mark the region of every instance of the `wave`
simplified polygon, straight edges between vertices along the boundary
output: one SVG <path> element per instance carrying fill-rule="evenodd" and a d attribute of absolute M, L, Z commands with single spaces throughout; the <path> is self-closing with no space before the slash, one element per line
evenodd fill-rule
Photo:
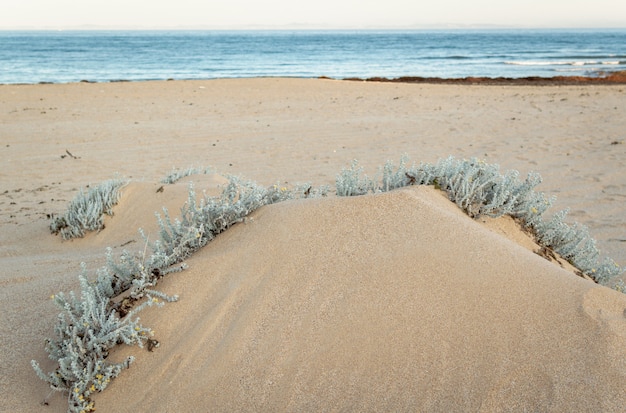
<path fill-rule="evenodd" d="M 474 57 L 462 55 L 432 55 L 430 56 L 420 56 L 419 59 L 424 60 L 443 60 L 441 61 L 450 60 L 469 60 L 474 59 Z"/>
<path fill-rule="evenodd" d="M 626 65 L 626 61 L 616 60 L 609 60 L 605 61 L 601 60 L 588 60 L 586 61 L 506 61 L 503 63 L 507 65 L 528 66 L 587 66 L 591 65 L 595 66 L 602 65 L 610 66 L 619 65 Z"/>

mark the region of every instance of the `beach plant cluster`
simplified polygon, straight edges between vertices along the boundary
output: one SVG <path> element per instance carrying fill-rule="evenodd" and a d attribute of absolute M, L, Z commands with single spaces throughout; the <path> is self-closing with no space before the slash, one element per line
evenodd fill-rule
<path fill-rule="evenodd" d="M 90 396 L 105 389 L 109 383 L 134 361 L 132 356 L 118 363 L 107 361 L 111 348 L 122 344 L 153 348 L 159 346 L 152 330 L 140 323 L 138 313 L 147 307 L 160 306 L 178 299 L 155 289 L 159 280 L 165 275 L 185 269 L 184 260 L 234 224 L 244 222 L 249 214 L 262 206 L 293 199 L 327 196 L 331 189 L 327 187 L 314 188 L 308 184 L 288 188 L 277 185 L 263 187 L 235 176 L 230 176 L 219 197 L 199 196 L 190 183 L 187 202 L 182 206 L 179 218 L 172 219 L 167 209 L 156 214 L 159 226 L 158 238 L 152 241 L 139 230 L 145 241 L 143 251 L 129 252 L 125 250 L 117 258 L 110 247 L 106 252 L 106 264 L 91 277 L 84 263 L 79 279 L 81 295 L 60 293 L 53 296 L 54 301 L 61 309 L 55 329 L 55 338 L 46 340 L 46 351 L 57 366 L 53 372 L 45 373 L 36 361 L 31 361 L 35 372 L 55 390 L 67 393 L 69 412 L 80 413 L 96 410 Z M 450 157 L 433 164 L 423 163 L 409 165 L 409 157 L 403 156 L 397 166 L 389 160 L 374 178 L 367 177 L 356 161 L 336 176 L 336 192 L 337 196 L 354 196 L 387 191 L 412 185 L 432 185 L 446 192 L 449 198 L 471 217 L 508 215 L 519 221 L 528 231 L 534 234 L 539 244 L 553 249 L 598 283 L 605 284 L 624 271 L 610 259 L 600 262 L 598 249 L 585 226 L 565 223 L 566 211 L 561 211 L 546 219 L 545 213 L 555 200 L 533 189 L 542 181 L 539 174 L 531 173 L 522 181 L 517 171 L 500 172 L 498 166 L 475 159 L 460 160 Z M 56 224 L 60 231 L 76 223 L 77 228 L 88 229 L 95 227 L 84 223 L 96 222 L 105 213 L 112 214 L 111 207 L 119 198 L 119 188 L 127 182 L 114 179 L 92 189 L 86 194 L 82 191 L 71 203 L 65 215 L 65 225 Z M 191 168 L 180 173 L 170 174 L 172 183 L 183 177 L 203 172 Z M 78 229 L 67 229 L 68 236 L 80 233 Z"/>
<path fill-rule="evenodd" d="M 107 251 L 107 264 L 96 271 L 95 279 L 90 279 L 85 263 L 79 277 L 81 292 L 79 297 L 73 292 L 66 294 L 61 292 L 51 297 L 61 310 L 55 328 L 55 338 L 46 340 L 46 351 L 57 366 L 53 372 L 45 373 L 34 359 L 31 364 L 39 377 L 47 382 L 53 390 L 67 392 L 69 412 L 89 412 L 96 409 L 90 395 L 104 390 L 113 379 L 135 359 L 131 356 L 118 363 L 106 361 L 111 349 L 117 345 L 122 344 L 153 347 L 159 343 L 152 338 L 152 330 L 142 325 L 136 314 L 147 307 L 178 300 L 176 296 L 169 296 L 153 289 L 159 278 L 168 273 L 182 270 L 184 266 L 159 267 L 164 258 L 158 250 L 146 258 L 144 254 L 132 254 L 126 251 L 116 260 L 110 247 Z"/>
<path fill-rule="evenodd" d="M 523 227 L 534 236 L 539 245 L 555 251 L 584 274 L 600 284 L 609 285 L 614 278 L 624 272 L 615 262 L 607 257 L 601 259 L 595 240 L 591 237 L 587 227 L 577 223 L 570 224 L 565 221 L 568 211 L 564 210 L 555 213 L 549 218 L 545 213 L 552 205 L 555 199 L 533 189 L 543 181 L 538 173 L 530 172 L 524 180 L 520 179 L 518 171 L 508 171 L 502 174 L 497 164 L 489 164 L 475 158 L 462 160 L 449 157 L 434 163 L 409 164 L 409 157 L 403 156 L 397 166 L 390 161 L 385 164 L 377 178 L 372 179 L 363 174 L 363 169 L 354 161 L 350 168 L 342 171 L 336 178 L 337 196 L 361 195 L 371 192 L 383 192 L 411 185 L 432 185 L 446 192 L 450 200 L 454 202 L 472 218 L 487 216 L 496 218 L 504 215 L 508 215 L 520 222 Z"/>
<path fill-rule="evenodd" d="M 80 191 L 69 204 L 67 210 L 63 215 L 51 217 L 50 228 L 51 232 L 56 235 L 60 233 L 63 239 L 67 239 L 83 237 L 87 231 L 96 231 L 104 228 L 104 214 L 113 215 L 112 207 L 117 204 L 121 195 L 120 189 L 129 182 L 124 179 L 117 178 L 103 182 L 95 187 L 91 187 L 85 192 L 82 188 Z"/>
<path fill-rule="evenodd" d="M 90 277 L 85 264 L 79 277 L 81 290 L 80 295 L 59 293 L 51 297 L 61 310 L 55 329 L 55 338 L 46 340 L 46 351 L 57 366 L 53 372 L 45 373 L 37 361 L 33 360 L 32 365 L 37 375 L 54 390 L 67 393 L 70 413 L 81 413 L 96 410 L 91 395 L 105 389 L 109 383 L 134 361 L 132 356 L 118 363 L 108 362 L 107 358 L 112 348 L 121 344 L 152 348 L 159 345 L 151 329 L 141 324 L 137 313 L 148 307 L 176 301 L 178 296 L 169 296 L 155 289 L 158 282 L 165 275 L 183 270 L 185 266 L 183 260 L 235 223 L 241 222 L 252 212 L 261 206 L 296 198 L 326 196 L 328 187 L 313 188 L 308 184 L 289 189 L 275 185 L 268 188 L 231 176 L 219 197 L 201 196 L 200 200 L 191 184 L 187 202 L 182 206 L 180 217 L 172 220 L 167 210 L 163 208 L 163 215 L 157 213 L 160 238 L 152 242 L 140 231 L 145 241 L 143 251 L 129 252 L 125 250 L 118 258 L 114 256 L 111 247 L 106 250 L 106 265 L 96 271 L 95 277 Z M 114 185 L 108 181 L 96 189 L 97 195 L 106 192 L 110 196 L 79 196 L 80 202 L 88 204 L 85 210 L 96 216 L 99 211 L 106 210 Z"/>
<path fill-rule="evenodd" d="M 172 221 L 167 209 L 163 209 L 163 216 L 157 213 L 157 219 L 160 227 L 159 240 L 149 245 L 164 259 L 162 266 L 169 266 L 181 261 L 206 244 L 235 223 L 241 222 L 252 212 L 262 206 L 296 198 L 325 196 L 328 192 L 326 186 L 314 189 L 309 185 L 302 185 L 291 189 L 274 185 L 267 188 L 235 176 L 229 176 L 229 183 L 223 187 L 221 195 L 217 197 L 211 197 L 204 194 L 199 201 L 194 187 L 190 184 L 188 199 L 181 209 L 180 217 Z"/>
<path fill-rule="evenodd" d="M 184 169 L 173 168 L 161 181 L 161 183 L 169 184 L 173 184 L 183 178 L 194 175 L 203 174 L 208 174 L 213 173 L 210 167 L 205 168 L 197 167 L 182 168 Z"/>

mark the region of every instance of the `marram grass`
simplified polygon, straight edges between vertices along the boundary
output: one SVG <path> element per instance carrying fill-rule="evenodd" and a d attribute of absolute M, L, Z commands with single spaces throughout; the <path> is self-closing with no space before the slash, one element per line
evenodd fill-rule
<path fill-rule="evenodd" d="M 178 300 L 177 296 L 169 296 L 155 289 L 159 280 L 169 273 L 186 269 L 183 260 L 261 206 L 292 199 L 327 196 L 330 188 L 301 185 L 291 189 L 274 185 L 267 188 L 234 176 L 229 176 L 229 182 L 218 197 L 202 196 L 198 202 L 194 188 L 190 184 L 188 200 L 181 208 L 180 218 L 172 220 L 167 210 L 156 216 L 160 227 L 159 238 L 152 243 L 145 237 L 144 250 L 134 252 L 124 251 L 117 259 L 110 248 L 106 250 L 106 265 L 90 276 L 85 264 L 79 278 L 81 295 L 59 293 L 51 298 L 60 308 L 54 338 L 46 340 L 46 351 L 57 366 L 54 371 L 45 374 L 35 360 L 31 361 L 35 372 L 55 390 L 67 394 L 69 413 L 93 412 L 95 408 L 91 395 L 104 390 L 108 384 L 133 362 L 132 356 L 119 363 L 111 363 L 106 360 L 111 348 L 121 344 L 152 348 L 159 346 L 151 328 L 141 325 L 138 313 L 144 308 Z M 607 285 L 623 271 L 611 259 L 600 260 L 595 243 L 584 226 L 564 222 L 566 211 L 557 212 L 551 219 L 544 219 L 544 212 L 552 205 L 553 199 L 533 190 L 541 181 L 540 175 L 532 173 L 521 181 L 517 171 L 499 172 L 499 167 L 476 159 L 460 160 L 450 157 L 433 164 L 408 165 L 408 158 L 403 157 L 397 166 L 390 161 L 382 167 L 376 179 L 366 177 L 356 161 L 336 177 L 336 192 L 337 196 L 355 196 L 387 191 L 411 185 L 433 185 L 445 191 L 452 200 L 471 217 L 511 215 L 534 233 L 539 243 L 556 251 L 596 282 Z M 51 229 L 67 238 L 83 235 L 85 230 L 101 230 L 103 213 L 113 214 L 111 208 L 119 199 L 119 190 L 127 181 L 111 180 L 78 195 L 70 204 L 65 214 L 52 220 Z M 207 171 L 190 168 L 186 170 L 175 170 L 162 181 L 172 183 L 183 177 Z M 614 287 L 624 292 L 624 283 Z"/>

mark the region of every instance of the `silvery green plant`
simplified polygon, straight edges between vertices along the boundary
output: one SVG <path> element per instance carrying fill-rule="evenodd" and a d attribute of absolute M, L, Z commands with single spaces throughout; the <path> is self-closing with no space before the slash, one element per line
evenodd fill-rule
<path fill-rule="evenodd" d="M 132 356 L 120 363 L 109 363 L 105 361 L 112 347 L 121 344 L 144 346 L 146 342 L 157 342 L 150 338 L 152 331 L 139 323 L 137 313 L 146 307 L 176 301 L 178 296 L 169 296 L 154 289 L 162 276 L 187 268 L 182 261 L 233 224 L 243 221 L 246 216 L 261 206 L 296 198 L 325 196 L 329 190 L 325 187 L 313 189 L 310 185 L 301 185 L 292 190 L 276 185 L 266 188 L 232 176 L 219 197 L 203 196 L 199 202 L 191 184 L 188 199 L 181 209 L 181 218 L 172 220 L 164 208 L 164 218 L 157 214 L 160 228 L 159 239 L 151 243 L 144 234 L 145 246 L 143 251 L 132 253 L 125 250 L 116 260 L 110 247 L 106 252 L 106 265 L 98 270 L 94 281 L 89 281 L 86 266 L 79 277 L 81 289 L 80 297 L 71 292 L 67 295 L 60 293 L 53 297 L 56 304 L 62 309 L 55 328 L 56 338 L 46 340 L 46 347 L 49 357 L 57 363 L 57 368 L 46 375 L 36 361 L 32 360 L 32 366 L 39 377 L 49 383 L 52 389 L 68 393 L 68 410 L 73 413 L 89 412 L 96 409 L 90 397 L 93 393 L 104 390 L 113 378 L 117 377 L 123 369 L 128 368 L 133 360 Z"/>
<path fill-rule="evenodd" d="M 534 225 L 535 232 L 539 243 L 550 247 L 577 268 L 600 284 L 607 285 L 624 271 L 614 261 L 607 257 L 601 260 L 599 251 L 596 245 L 596 240 L 590 236 L 588 228 L 578 223 L 568 224 L 564 220 L 569 210 L 563 210 L 555 213 L 549 220 L 541 221 Z"/>
<path fill-rule="evenodd" d="M 204 168 L 190 167 L 185 169 L 179 169 L 173 168 L 172 171 L 161 180 L 161 183 L 172 184 L 185 177 L 193 175 L 202 174 L 208 174 L 212 173 L 212 168 Z"/>
<path fill-rule="evenodd" d="M 169 296 L 154 289 L 164 275 L 186 269 L 182 261 L 235 223 L 244 221 L 250 213 L 262 206 L 291 199 L 326 196 L 328 187 L 314 188 L 307 184 L 290 189 L 276 185 L 265 188 L 232 175 L 218 197 L 198 196 L 190 184 L 188 199 L 181 209 L 180 218 L 172 220 L 167 210 L 163 209 L 163 217 L 157 214 L 160 230 L 158 239 L 151 243 L 146 236 L 144 250 L 133 253 L 124 250 L 117 260 L 109 247 L 106 252 L 106 265 L 96 271 L 96 279 L 90 282 L 85 265 L 79 278 L 81 289 L 80 298 L 71 292 L 67 295 L 60 293 L 52 298 L 61 309 L 55 329 L 56 338 L 47 340 L 46 347 L 49 357 L 58 364 L 52 373 L 45 374 L 36 361 L 31 361 L 35 372 L 55 390 L 68 393 L 68 410 L 73 413 L 94 411 L 95 407 L 90 397 L 95 392 L 101 391 L 133 361 L 132 356 L 119 363 L 107 363 L 106 359 L 112 347 L 122 344 L 141 346 L 157 342 L 150 338 L 152 331 L 140 324 L 137 313 L 147 307 L 177 300 L 177 296 Z M 521 182 L 517 171 L 508 171 L 502 176 L 497 165 L 490 165 L 478 160 L 457 160 L 450 157 L 433 164 L 408 165 L 408 157 L 402 157 L 399 165 L 388 162 L 383 166 L 381 184 L 367 177 L 355 161 L 337 177 L 337 195 L 350 196 L 390 190 L 410 185 L 433 185 L 447 192 L 448 197 L 472 217 L 510 215 L 534 232 L 539 244 L 553 249 L 597 282 L 607 284 L 623 271 L 609 258 L 600 263 L 598 251 L 585 226 L 565 224 L 566 211 L 557 212 L 549 221 L 542 218 L 554 200 L 533 190 L 541 181 L 539 174 L 531 173 Z M 87 194 L 83 193 L 73 201 L 66 216 L 96 216 L 98 210 L 112 214 L 111 208 L 119 197 L 118 190 L 126 181 L 107 181 Z M 626 285 L 618 282 L 615 288 L 623 292 Z M 87 220 L 77 219 L 81 226 Z"/>
<path fill-rule="evenodd" d="M 122 179 L 113 179 L 101 183 L 98 186 L 92 187 L 86 192 L 82 189 L 69 204 L 65 213 L 61 216 L 55 216 L 51 218 L 50 229 L 52 233 L 56 234 L 60 233 L 64 239 L 83 237 L 87 231 L 96 231 L 104 228 L 103 214 L 113 215 L 112 207 L 117 204 L 121 195 L 120 189 L 129 181 Z"/>
<path fill-rule="evenodd" d="M 477 217 L 483 214 L 494 217 L 509 215 L 517 219 L 534 234 L 539 244 L 554 250 L 582 272 L 600 284 L 609 285 L 614 278 L 625 271 L 609 258 L 600 259 L 600 253 L 596 246 L 596 242 L 590 235 L 587 228 L 577 223 L 571 225 L 563 221 L 568 211 L 561 211 L 554 214 L 551 219 L 544 219 L 546 210 L 551 207 L 555 198 L 548 198 L 542 193 L 533 190 L 542 180 L 538 173 L 529 173 L 524 181 L 519 180 L 517 171 L 509 171 L 501 176 L 498 165 L 490 165 L 476 159 L 466 160 L 457 160 L 453 158 L 447 158 L 433 166 L 435 179 L 448 194 L 451 199 L 472 217 Z"/>
<path fill-rule="evenodd" d="M 338 196 L 355 196 L 364 195 L 370 192 L 376 192 L 376 186 L 375 182 L 363 173 L 363 168 L 359 166 L 357 161 L 354 159 L 349 170 L 344 168 L 336 178 L 336 192 Z"/>
<path fill-rule="evenodd" d="M 168 260 L 164 265 L 171 265 L 184 259 L 213 239 L 217 235 L 236 223 L 241 222 L 252 212 L 262 206 L 300 197 L 312 197 L 325 196 L 328 191 L 325 187 L 314 189 L 309 185 L 300 185 L 293 190 L 275 185 L 265 188 L 235 176 L 230 176 L 228 184 L 224 187 L 220 196 L 214 197 L 203 195 L 199 200 L 192 184 L 190 185 L 188 199 L 181 210 L 180 218 L 172 220 L 167 209 L 163 209 L 163 216 L 157 213 L 157 219 L 160 227 L 159 240 L 151 245 L 153 250 Z"/>
<path fill-rule="evenodd" d="M 449 157 L 432 166 L 421 166 L 431 170 L 426 174 L 416 171 L 418 175 L 429 175 L 432 184 L 434 182 L 447 192 L 450 198 L 454 202 L 471 217 L 476 218 L 484 215 L 495 217 L 510 215 L 516 218 L 524 218 L 524 222 L 531 221 L 552 205 L 552 200 L 545 197 L 544 193 L 538 193 L 533 190 L 542 181 L 540 175 L 536 173 L 529 173 L 525 180 L 520 181 L 518 171 L 508 171 L 501 175 L 498 165 L 486 163 L 477 159 L 459 160 Z M 413 171 L 408 174 L 412 175 Z"/>
<path fill-rule="evenodd" d="M 68 396 L 68 407 L 70 412 L 89 412 L 95 409 L 90 397 L 93 393 L 104 390 L 111 380 L 132 363 L 132 356 L 120 363 L 109 363 L 105 361 L 112 347 L 122 344 L 142 346 L 146 343 L 158 343 L 151 338 L 152 331 L 139 323 L 138 313 L 147 307 L 177 300 L 177 296 L 169 296 L 152 288 L 162 276 L 170 272 L 183 270 L 184 266 L 170 267 L 159 267 L 160 262 L 168 262 L 155 253 L 148 257 L 144 254 L 132 254 L 124 251 L 119 260 L 115 260 L 109 247 L 106 254 L 107 264 L 96 272 L 96 279 L 90 282 L 85 264 L 79 278 L 81 289 L 80 297 L 71 291 L 67 296 L 62 292 L 52 297 L 61 310 L 55 328 L 56 338 L 46 340 L 46 349 L 50 358 L 57 363 L 57 368 L 51 373 L 45 374 L 35 360 L 31 363 L 39 377 L 48 382 L 53 390 L 66 392 Z"/>
<path fill-rule="evenodd" d="M 416 177 L 409 174 L 409 170 L 407 167 L 407 163 L 409 160 L 408 156 L 403 155 L 397 168 L 392 161 L 387 161 L 382 170 L 382 180 L 380 188 L 380 191 L 384 192 L 414 184 L 423 184 L 423 182 L 417 182 Z M 414 165 L 412 169 L 416 169 Z"/>
<path fill-rule="evenodd" d="M 275 191 L 280 189 L 281 195 L 278 199 L 291 199 L 314 198 L 327 197 L 330 191 L 330 187 L 326 185 L 321 186 L 317 187 L 313 187 L 309 182 L 305 184 L 298 184 L 292 189 L 288 191 L 285 187 L 279 187 L 278 185 L 274 185 L 271 189 Z M 284 192 L 288 192 L 288 196 L 286 198 Z"/>
<path fill-rule="evenodd" d="M 147 306 L 160 305 L 157 298 L 150 297 L 140 305 L 121 318 L 116 311 L 111 311 L 111 297 L 100 287 L 100 283 L 88 281 L 86 268 L 83 264 L 83 272 L 79 277 L 81 289 L 80 298 L 73 291 L 67 295 L 60 293 L 52 297 L 61 310 L 55 330 L 56 338 L 46 340 L 46 350 L 49 354 L 49 358 L 55 361 L 58 366 L 52 373 L 44 373 L 37 362 L 33 360 L 32 365 L 38 376 L 49 384 L 53 390 L 67 392 L 69 412 L 87 412 L 95 410 L 93 402 L 89 397 L 96 392 L 103 391 L 113 378 L 117 377 L 119 373 L 133 362 L 133 356 L 119 363 L 110 363 L 106 361 L 109 351 L 118 344 L 137 345 L 142 347 L 152 334 L 151 330 L 141 325 L 136 314 Z"/>
<path fill-rule="evenodd" d="M 576 267 L 584 274 L 601 284 L 609 285 L 615 277 L 624 272 L 613 260 L 606 258 L 601 261 L 596 242 L 590 235 L 587 228 L 579 224 L 570 225 L 564 221 L 567 211 L 556 212 L 551 219 L 544 220 L 545 213 L 552 205 L 555 199 L 533 189 L 543 181 L 538 173 L 530 172 L 524 180 L 519 180 L 519 171 L 508 171 L 501 175 L 498 165 L 484 162 L 475 158 L 467 160 L 458 160 L 453 157 L 442 159 L 434 164 L 423 163 L 408 167 L 408 158 L 403 156 L 397 168 L 390 160 L 382 167 L 382 179 L 379 185 L 362 176 L 362 170 L 355 161 L 337 177 L 337 195 L 342 196 L 362 195 L 371 192 L 386 191 L 410 185 L 432 185 L 445 191 L 450 199 L 472 218 L 483 216 L 497 217 L 508 215 L 516 219 L 534 234 L 539 244 L 552 249 Z"/>

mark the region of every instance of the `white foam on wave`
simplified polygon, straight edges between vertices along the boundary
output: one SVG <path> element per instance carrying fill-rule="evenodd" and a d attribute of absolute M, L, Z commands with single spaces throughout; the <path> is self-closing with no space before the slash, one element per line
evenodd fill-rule
<path fill-rule="evenodd" d="M 589 61 L 506 61 L 503 63 L 507 65 L 530 66 L 577 66 L 600 65 L 619 65 L 623 63 L 619 61 L 601 61 L 591 60 Z"/>

